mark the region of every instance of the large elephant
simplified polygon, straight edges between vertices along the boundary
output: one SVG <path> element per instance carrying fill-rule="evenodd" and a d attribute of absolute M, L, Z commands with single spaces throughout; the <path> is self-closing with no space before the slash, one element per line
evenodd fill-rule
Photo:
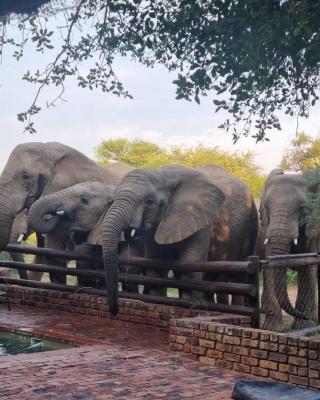
<path fill-rule="evenodd" d="M 29 209 L 34 202 L 42 195 L 47 195 L 84 181 L 98 181 L 113 185 L 118 183 L 123 175 L 131 168 L 121 165 L 118 172 L 116 166 L 104 168 L 98 166 L 91 160 L 83 154 L 74 149 L 59 143 L 39 143 L 35 142 L 20 144 L 13 150 L 9 158 L 0 178 L 0 250 L 8 244 L 13 223 L 17 214 L 25 208 Z M 63 249 L 67 246 L 60 239 L 49 234 L 46 238 L 46 246 Z M 51 274 L 51 279 L 56 282 L 65 283 L 64 275 Z M 49 261 L 64 265 L 62 259 L 53 260 Z"/>
<path fill-rule="evenodd" d="M 319 226 L 312 226 L 306 219 L 306 207 L 310 193 L 320 191 L 320 180 L 313 179 L 318 171 L 312 170 L 298 174 L 286 174 L 280 169 L 275 169 L 269 175 L 262 191 L 260 209 L 260 215 L 262 231 L 261 238 L 265 246 L 264 252 L 266 256 L 275 255 L 282 255 L 292 253 L 316 252 L 320 250 L 320 233 Z M 293 328 L 300 328 L 311 324 L 317 320 L 316 291 L 316 267 L 298 267 L 298 292 L 295 307 L 290 303 L 287 288 L 287 272 L 285 268 L 266 269 L 264 273 L 265 283 L 263 298 L 264 310 L 266 315 L 264 329 L 281 329 L 282 323 L 282 309 L 295 318 Z"/>
<path fill-rule="evenodd" d="M 67 236 L 71 242 L 73 247 L 78 250 L 90 251 L 91 247 L 86 244 L 97 245 L 102 245 L 102 221 L 104 216 L 114 199 L 116 186 L 112 185 L 106 185 L 101 182 L 83 182 L 49 195 L 40 197 L 31 207 L 28 215 L 29 225 L 34 231 L 44 234 L 52 233 L 56 236 L 61 237 Z M 120 248 L 121 255 L 130 255 L 141 255 L 141 249 L 138 242 L 129 247 L 124 245 Z M 82 286 L 87 286 L 102 287 L 101 281 L 94 278 L 82 277 L 78 276 L 78 284 Z M 123 284 L 123 290 L 128 291 L 138 291 L 137 285 L 127 284 Z M 77 262 L 77 268 L 88 268 L 87 263 Z M 138 273 L 137 269 L 128 267 L 128 272 L 133 273 Z M 81 242 L 85 242 L 82 246 L 78 246 Z"/>
<path fill-rule="evenodd" d="M 137 230 L 143 230 L 146 257 L 188 261 L 213 260 L 244 260 L 248 255 L 253 254 L 257 232 L 257 211 L 250 192 L 242 182 L 219 167 L 210 165 L 195 169 L 186 168 L 179 166 L 166 167 L 150 170 L 135 170 L 127 174 L 119 184 L 114 201 L 106 214 L 103 224 L 103 251 L 110 312 L 115 315 L 118 310 L 117 296 L 118 290 L 118 255 L 117 246 L 122 230 L 127 237 L 134 236 Z M 184 298 L 193 298 L 200 302 L 205 301 L 202 292 L 182 290 L 179 295 Z M 203 279 L 202 273 L 183 273 L 181 279 Z M 157 295 L 164 294 L 164 290 L 150 286 L 149 293 Z M 160 272 L 147 270 L 154 275 Z M 159 276 L 164 276 L 168 271 L 163 271 Z"/>

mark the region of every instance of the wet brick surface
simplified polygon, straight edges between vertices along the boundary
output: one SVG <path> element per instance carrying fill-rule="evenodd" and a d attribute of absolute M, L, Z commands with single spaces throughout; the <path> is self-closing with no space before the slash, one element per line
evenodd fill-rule
<path fill-rule="evenodd" d="M 140 326 L 129 323 L 102 320 L 98 318 L 57 311 L 14 306 L 10 314 L 3 303 L 0 307 L 0 326 L 13 330 L 23 330 L 35 335 L 45 336 L 49 338 L 60 338 L 82 346 L 73 348 L 40 353 L 0 357 L 0 399 L 16 399 L 26 400 L 41 399 L 81 400 L 102 399 L 163 399 L 174 400 L 183 399 L 220 400 L 229 399 L 235 380 L 245 376 L 239 373 L 201 364 L 190 357 L 172 352 L 168 345 L 168 332 L 156 328 Z"/>

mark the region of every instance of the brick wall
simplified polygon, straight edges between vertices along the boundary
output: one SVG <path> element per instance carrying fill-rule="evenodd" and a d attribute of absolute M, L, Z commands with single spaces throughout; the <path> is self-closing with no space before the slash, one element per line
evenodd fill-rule
<path fill-rule="evenodd" d="M 320 389 L 320 361 L 319 357 L 320 341 L 305 337 L 297 338 L 290 335 L 243 327 L 237 327 L 215 322 L 211 323 L 199 318 L 189 318 L 185 319 L 170 320 L 170 345 L 173 350 L 189 353 L 203 363 L 215 365 L 219 367 L 243 372 L 257 376 L 309 387 Z"/>
<path fill-rule="evenodd" d="M 107 298 L 89 294 L 64 292 L 52 290 L 39 289 L 9 285 L 0 285 L 0 289 L 7 289 L 11 305 L 21 305 L 44 308 L 61 310 L 80 314 L 96 316 L 101 318 L 108 319 L 113 318 L 107 310 Z M 155 304 L 145 303 L 141 301 L 119 299 L 119 311 L 117 319 L 124 321 L 156 326 L 162 328 L 169 329 L 169 321 L 176 318 L 195 317 L 201 315 L 208 318 L 211 321 L 220 321 L 224 323 L 237 325 L 242 324 L 250 325 L 250 318 L 218 313 L 214 312 L 194 310 L 178 307 Z M 5 299 L 0 299 L 1 302 Z"/>
<path fill-rule="evenodd" d="M 188 353 L 194 358 L 201 362 L 258 376 L 305 386 L 320 389 L 320 342 L 306 337 L 298 338 L 285 334 L 271 332 L 250 328 L 250 318 L 214 312 L 200 311 L 156 304 L 149 304 L 139 301 L 120 299 L 117 319 L 141 324 L 152 325 L 169 330 L 170 346 L 172 350 Z M 66 311 L 80 314 L 97 316 L 106 319 L 112 318 L 107 310 L 107 302 L 106 298 L 93 295 L 78 293 L 69 293 L 43 289 L 0 285 L 0 290 L 6 288 L 12 305 L 21 305 Z"/>

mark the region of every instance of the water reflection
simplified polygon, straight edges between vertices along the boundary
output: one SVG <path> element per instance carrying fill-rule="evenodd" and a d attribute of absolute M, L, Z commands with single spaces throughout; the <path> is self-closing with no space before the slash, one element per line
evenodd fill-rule
<path fill-rule="evenodd" d="M 22 353 L 30 353 L 43 351 L 47 351 L 65 348 L 74 347 L 68 344 L 54 341 L 47 340 L 43 340 L 38 338 L 33 338 L 29 336 L 21 334 L 4 331 L 0 331 L 0 356 L 11 355 Z"/>

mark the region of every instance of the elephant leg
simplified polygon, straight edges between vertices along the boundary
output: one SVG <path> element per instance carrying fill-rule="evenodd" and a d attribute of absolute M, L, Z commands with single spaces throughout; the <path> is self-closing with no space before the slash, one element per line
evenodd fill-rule
<path fill-rule="evenodd" d="M 298 274 L 298 290 L 295 308 L 300 311 L 306 314 L 308 318 L 307 320 L 295 318 L 293 325 L 293 329 L 302 329 L 314 325 L 318 319 L 317 316 L 316 292 L 317 272 L 317 266 L 299 267 Z"/>
<path fill-rule="evenodd" d="M 138 256 L 139 254 L 139 248 L 136 244 L 132 243 L 131 244 L 127 243 L 125 243 L 120 250 L 120 257 L 130 260 L 130 256 Z M 140 275 L 140 269 L 137 267 L 131 266 L 126 264 L 122 264 L 119 269 L 121 273 L 125 275 L 127 274 Z M 122 291 L 127 292 L 139 293 L 139 285 L 134 283 L 124 282 L 122 282 Z"/>
<path fill-rule="evenodd" d="M 83 287 L 89 287 L 102 289 L 105 288 L 105 279 L 101 278 L 91 277 L 82 275 L 77 277 L 78 286 Z M 79 254 L 92 255 L 93 259 L 97 254 L 97 246 L 89 243 L 84 243 L 75 246 L 75 251 Z M 80 270 L 90 270 L 95 271 L 95 270 L 103 272 L 103 268 L 101 268 L 93 262 L 83 261 L 76 261 L 76 268 Z"/>
<path fill-rule="evenodd" d="M 49 248 L 52 248 L 58 250 L 65 250 L 65 245 L 63 241 L 54 235 L 48 234 L 47 234 L 45 238 L 45 246 Z M 58 266 L 62 267 L 66 267 L 67 263 L 65 259 L 52 256 L 46 256 L 44 262 L 45 260 L 45 264 Z M 66 284 L 66 275 L 62 273 L 59 273 L 55 272 L 53 273 L 49 273 L 50 279 L 51 282 L 61 284 Z"/>
<path fill-rule="evenodd" d="M 210 237 L 209 230 L 206 228 L 197 232 L 185 240 L 183 242 L 180 246 L 179 250 L 179 261 L 187 263 L 188 262 L 206 261 L 208 259 L 208 255 L 210 242 Z M 205 292 L 197 290 L 191 289 L 180 289 L 179 294 L 180 298 L 193 301 L 199 304 L 203 305 L 207 304 L 206 296 Z M 190 280 L 195 280 L 202 281 L 204 278 L 204 274 L 201 272 L 184 272 L 180 274 L 181 280 L 187 281 Z M 214 296 L 212 292 L 211 297 Z"/>
<path fill-rule="evenodd" d="M 78 276 L 77 279 L 78 286 L 83 287 L 89 287 L 98 289 L 99 288 L 103 288 L 103 286 L 101 287 L 100 279 L 99 278 L 84 276 Z M 96 268 L 93 269 L 91 264 L 86 261 L 76 261 L 76 269 L 79 270 L 86 270 L 90 269 L 92 270 L 96 270 Z M 100 272 L 103 272 L 102 268 Z M 105 287 L 105 282 L 104 284 L 104 289 Z"/>
<path fill-rule="evenodd" d="M 41 281 L 42 277 L 44 273 L 42 272 L 33 271 L 29 271 L 28 274 L 28 276 L 30 280 Z M 37 243 L 37 247 L 40 248 L 44 248 L 45 246 L 45 242 L 44 237 L 40 234 L 36 233 Z M 35 258 L 34 262 L 38 264 L 44 264 L 46 263 L 46 259 L 45 256 L 41 256 L 37 255 Z"/>
<path fill-rule="evenodd" d="M 228 279 L 226 274 L 222 272 L 211 272 L 206 274 L 206 277 L 208 281 L 217 282 L 228 282 Z M 227 293 L 217 292 L 216 295 L 216 303 L 223 304 L 229 304 L 229 296 Z M 214 294 L 212 293 L 208 294 L 207 292 L 207 300 L 210 301 L 214 301 Z"/>
<path fill-rule="evenodd" d="M 17 262 L 21 262 L 24 263 L 24 258 L 23 254 L 19 253 L 11 252 L 9 253 L 12 260 L 13 261 Z M 24 270 L 18 269 L 18 272 L 20 279 L 24 279 L 27 280 L 28 278 L 28 274 L 26 269 Z M 9 273 L 10 275 L 10 270 Z"/>
<path fill-rule="evenodd" d="M 144 250 L 144 254 L 146 258 L 157 259 L 165 258 L 160 249 L 159 246 L 154 243 L 153 238 L 149 237 L 146 235 L 145 239 Z M 143 293 L 149 295 L 166 297 L 167 293 L 167 288 L 163 287 L 148 285 L 144 285 Z M 163 270 L 147 268 L 145 270 L 145 274 L 147 277 L 162 278 L 167 278 L 168 274 L 168 270 Z"/>
<path fill-rule="evenodd" d="M 237 294 L 233 294 L 231 297 L 231 304 L 233 305 L 244 306 L 248 305 L 245 296 Z M 229 282 L 246 283 L 248 283 L 247 278 L 247 277 L 245 274 L 244 277 L 242 277 L 238 274 L 232 275 L 234 274 L 230 274 Z"/>
<path fill-rule="evenodd" d="M 279 331 L 283 328 L 283 324 L 282 311 L 278 302 L 275 291 L 274 284 L 274 271 L 270 268 L 265 268 L 263 274 L 264 280 L 263 284 L 264 302 L 263 310 L 265 314 L 265 319 L 263 324 L 262 329 Z"/>
<path fill-rule="evenodd" d="M 167 288 L 163 287 L 153 286 L 149 285 L 145 285 L 144 288 L 143 293 L 148 295 L 166 297 L 167 293 Z M 168 272 L 167 270 L 156 270 L 149 268 L 147 268 L 145 272 L 146 277 L 157 278 L 167 278 Z M 152 258 L 149 254 L 148 257 Z M 155 258 L 160 258 L 158 257 L 152 257 Z"/>
<path fill-rule="evenodd" d="M 263 273 L 263 282 L 264 282 L 262 290 L 261 301 L 261 311 L 264 313 L 268 305 L 270 295 L 266 289 L 266 285 L 265 284 L 267 278 L 266 276 L 266 272 L 264 268 L 262 275 Z"/>

